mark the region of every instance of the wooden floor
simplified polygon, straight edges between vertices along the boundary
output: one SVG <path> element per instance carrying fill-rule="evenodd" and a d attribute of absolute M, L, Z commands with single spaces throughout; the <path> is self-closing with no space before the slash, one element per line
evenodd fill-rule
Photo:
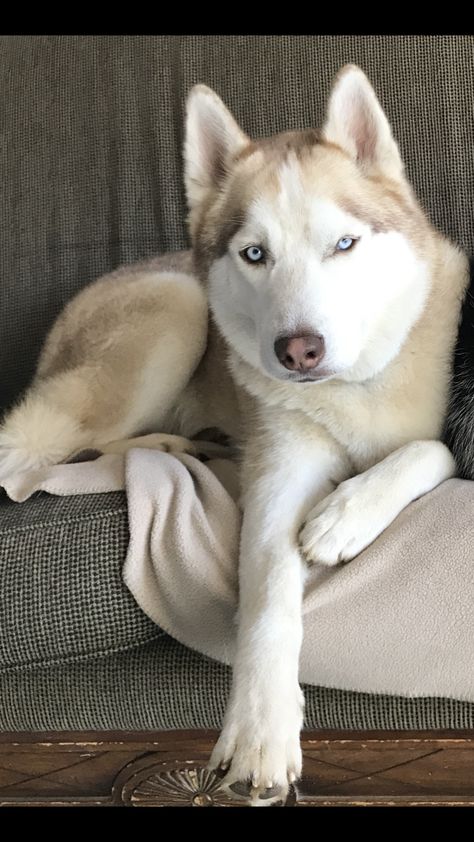
<path fill-rule="evenodd" d="M 218 791 L 219 781 L 205 767 L 218 732 L 216 731 L 116 732 L 29 734 L 0 734 L 0 805 L 115 806 L 127 807 L 162 806 L 237 806 Z M 286 806 L 379 806 L 474 805 L 474 732 L 308 732 L 303 732 L 304 767 L 302 779 L 290 793 Z"/>

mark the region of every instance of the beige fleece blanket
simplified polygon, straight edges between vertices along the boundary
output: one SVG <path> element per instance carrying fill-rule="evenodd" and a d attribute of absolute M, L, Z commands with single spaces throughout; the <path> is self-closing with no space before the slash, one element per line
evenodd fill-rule
<path fill-rule="evenodd" d="M 299 679 L 311 684 L 358 691 L 404 695 L 442 696 L 474 701 L 474 483 L 451 479 L 405 509 L 397 519 L 371 546 L 348 565 L 328 570 L 313 568 L 308 579 L 304 602 L 304 638 Z M 39 489 L 58 495 L 111 491 L 126 488 L 129 510 L 130 542 L 123 572 L 124 580 L 142 609 L 161 627 L 184 644 L 222 662 L 232 664 L 236 633 L 237 565 L 240 513 L 235 501 L 237 493 L 236 467 L 228 460 L 213 460 L 204 464 L 189 455 L 174 456 L 151 450 L 135 449 L 124 455 L 104 455 L 96 460 L 15 475 L 3 483 L 11 500 L 22 501 Z"/>

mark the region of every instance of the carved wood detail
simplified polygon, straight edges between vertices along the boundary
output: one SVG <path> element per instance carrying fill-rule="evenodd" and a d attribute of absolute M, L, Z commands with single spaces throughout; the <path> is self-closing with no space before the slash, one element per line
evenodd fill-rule
<path fill-rule="evenodd" d="M 122 787 L 114 785 L 115 803 L 121 803 L 126 806 L 142 807 L 157 806 L 201 807 L 224 806 L 235 806 L 235 802 L 227 798 L 219 789 L 220 779 L 213 773 L 206 769 L 204 764 L 191 760 L 187 761 L 163 762 L 156 757 L 149 756 L 146 765 L 133 763 L 122 772 L 119 778 L 126 772 L 132 775 L 125 780 Z"/>
<path fill-rule="evenodd" d="M 157 733 L 118 733 L 26 735 L 0 734 L 0 805 L 82 805 L 140 807 L 176 806 L 180 807 L 243 806 L 220 791 L 218 778 L 205 767 L 217 733 L 210 731 L 178 731 Z M 402 805 L 474 805 L 474 733 L 450 732 L 399 733 L 381 732 L 304 732 L 303 737 L 304 775 L 289 795 L 287 806 Z"/>

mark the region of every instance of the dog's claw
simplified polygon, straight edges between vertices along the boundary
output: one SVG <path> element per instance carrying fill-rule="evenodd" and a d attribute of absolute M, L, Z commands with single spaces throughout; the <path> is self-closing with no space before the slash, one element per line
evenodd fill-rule
<path fill-rule="evenodd" d="M 247 781 L 238 781 L 228 786 L 234 793 L 238 795 L 246 798 L 250 796 L 251 791 L 252 787 L 252 781 L 248 779 Z"/>
<path fill-rule="evenodd" d="M 274 786 L 266 788 L 264 792 L 260 793 L 259 798 L 261 800 L 266 800 L 270 798 L 273 798 L 281 793 L 281 787 L 277 785 L 278 786 Z"/>
<path fill-rule="evenodd" d="M 216 768 L 213 771 L 216 777 L 220 779 L 224 778 L 228 770 L 229 766 L 227 765 L 221 765 Z"/>

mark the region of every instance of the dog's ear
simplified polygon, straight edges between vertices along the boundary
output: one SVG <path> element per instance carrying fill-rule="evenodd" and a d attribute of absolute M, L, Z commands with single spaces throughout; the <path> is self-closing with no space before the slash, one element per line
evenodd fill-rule
<path fill-rule="evenodd" d="M 372 87 L 362 70 L 354 65 L 346 65 L 339 73 L 334 82 L 329 101 L 326 121 L 323 132 L 326 139 L 338 145 L 352 157 L 365 173 L 372 174 L 378 171 L 398 180 L 403 176 L 403 165 L 397 144 L 393 137 L 389 123 Z"/>
<path fill-rule="evenodd" d="M 185 164 L 185 184 L 188 201 L 191 209 L 202 201 L 210 188 L 218 184 L 227 171 L 234 155 L 249 142 L 249 138 L 244 134 L 220 98 L 211 89 L 204 85 L 195 85 L 188 96 L 186 112 L 186 131 L 184 152 Z"/>

